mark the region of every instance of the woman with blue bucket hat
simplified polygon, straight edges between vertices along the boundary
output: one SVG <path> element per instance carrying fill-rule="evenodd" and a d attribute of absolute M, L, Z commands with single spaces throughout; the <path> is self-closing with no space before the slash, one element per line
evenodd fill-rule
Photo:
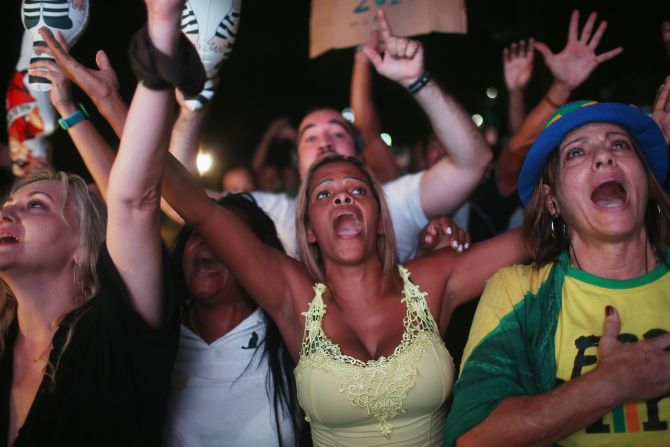
<path fill-rule="evenodd" d="M 519 192 L 526 209 L 523 235 L 535 263 L 501 269 L 489 282 L 476 312 L 445 433 L 445 445 L 472 445 L 651 446 L 670 445 L 670 333 L 670 279 L 668 259 L 670 239 L 670 200 L 660 185 L 665 181 L 668 168 L 668 143 L 658 123 L 636 108 L 625 104 L 578 101 L 561 106 L 548 121 L 524 161 L 519 180 Z M 668 87 L 663 88 L 656 107 L 655 120 L 669 120 Z"/>

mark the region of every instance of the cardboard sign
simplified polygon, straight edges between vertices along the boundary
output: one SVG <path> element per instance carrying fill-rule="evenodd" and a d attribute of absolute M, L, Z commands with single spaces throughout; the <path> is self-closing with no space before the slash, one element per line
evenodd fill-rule
<path fill-rule="evenodd" d="M 315 57 L 331 49 L 352 47 L 367 42 L 376 11 L 380 8 L 384 10 L 394 34 L 401 36 L 411 36 L 433 32 L 467 33 L 467 21 L 465 0 L 312 0 L 310 28 L 310 57 Z"/>

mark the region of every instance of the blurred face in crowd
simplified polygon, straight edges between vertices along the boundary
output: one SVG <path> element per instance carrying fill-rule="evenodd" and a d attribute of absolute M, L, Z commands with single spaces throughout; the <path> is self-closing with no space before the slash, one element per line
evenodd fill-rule
<path fill-rule="evenodd" d="M 254 180 L 249 170 L 243 167 L 228 169 L 224 174 L 222 181 L 223 191 L 232 193 L 247 192 L 253 191 L 255 188 Z"/>
<path fill-rule="evenodd" d="M 341 114 L 332 109 L 321 109 L 307 115 L 299 125 L 298 134 L 298 160 L 300 177 L 303 178 L 309 168 L 316 159 L 323 154 L 330 153 L 357 157 L 356 144 L 348 123 L 344 119 Z"/>

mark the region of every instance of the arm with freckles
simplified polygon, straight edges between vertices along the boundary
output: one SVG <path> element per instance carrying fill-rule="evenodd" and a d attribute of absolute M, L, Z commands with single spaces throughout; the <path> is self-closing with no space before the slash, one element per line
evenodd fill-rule
<path fill-rule="evenodd" d="M 515 395 L 504 398 L 488 415 L 484 420 L 461 435 L 456 442 L 456 446 L 514 445 L 519 446 L 551 446 L 574 433 L 588 426 L 619 405 L 630 402 L 638 402 L 662 396 L 670 391 L 670 356 L 666 351 L 670 345 L 670 333 L 655 338 L 632 343 L 623 343 L 618 340 L 621 322 L 615 308 L 605 315 L 603 334 L 598 344 L 598 364 L 595 369 L 577 378 L 568 381 L 547 392 L 534 395 Z"/>
<path fill-rule="evenodd" d="M 297 354 L 302 337 L 302 323 L 298 318 L 300 312 L 306 310 L 306 302 L 299 300 L 310 298 L 313 281 L 302 264 L 292 259 L 281 252 L 265 244 L 234 214 L 209 199 L 202 187 L 170 153 L 165 160 L 166 172 L 163 184 L 163 196 L 172 207 L 204 238 L 216 257 L 226 265 L 258 304 L 267 312 L 279 326 L 292 355 Z"/>
<path fill-rule="evenodd" d="M 490 149 L 464 109 L 435 82 L 431 81 L 413 96 L 426 113 L 439 140 L 449 151 L 450 157 L 443 158 L 424 174 L 420 184 L 421 204 L 424 212 L 429 218 L 439 215 L 450 214 L 465 200 L 480 181 L 492 157 Z M 420 42 L 394 36 L 391 31 L 384 15 L 383 10 L 379 10 L 380 32 L 386 48 L 382 55 L 368 44 L 363 50 L 379 73 L 395 81 L 404 87 L 408 87 L 419 78 L 424 71 L 423 50 Z"/>
<path fill-rule="evenodd" d="M 109 176 L 107 199 L 108 212 L 107 243 L 110 256 L 128 289 L 132 305 L 137 313 L 151 326 L 158 327 L 163 322 L 162 281 L 161 243 L 159 228 L 160 184 L 163 172 L 163 160 L 173 116 L 173 92 L 169 90 L 151 90 L 140 83 L 135 92 L 124 128 L 120 146 Z M 174 56 L 180 31 L 178 27 L 184 0 L 146 0 L 149 38 L 155 47 L 167 56 Z M 146 125 L 147 121 L 152 122 L 151 126 Z"/>
<path fill-rule="evenodd" d="M 495 166 L 496 183 L 502 195 L 508 195 L 516 190 L 521 166 L 527 152 L 534 141 L 541 132 L 546 121 L 559 107 L 568 101 L 573 91 L 583 83 L 600 64 L 618 55 L 623 51 L 622 46 L 596 55 L 596 49 L 607 27 L 607 21 L 602 21 L 594 32 L 597 16 L 595 12 L 590 14 L 580 35 L 578 30 L 579 20 L 579 13 L 576 9 L 572 14 L 569 26 L 567 44 L 561 52 L 554 54 L 543 42 L 535 42 L 535 48 L 543 55 L 545 63 L 552 73 L 554 80 L 543 98 L 531 111 L 500 154 Z"/>

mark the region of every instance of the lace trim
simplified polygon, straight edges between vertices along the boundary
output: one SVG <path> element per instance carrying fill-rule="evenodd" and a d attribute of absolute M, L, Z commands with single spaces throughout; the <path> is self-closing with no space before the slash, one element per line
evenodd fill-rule
<path fill-rule="evenodd" d="M 377 428 L 384 437 L 388 438 L 393 430 L 389 421 L 399 414 L 404 413 L 403 402 L 415 384 L 415 378 L 418 373 L 414 366 L 425 352 L 437 344 L 442 343 L 436 323 L 429 311 L 425 299 L 427 293 L 423 292 L 409 280 L 410 272 L 400 265 L 399 270 L 404 282 L 403 297 L 401 301 L 407 305 L 407 313 L 403 321 L 405 329 L 400 343 L 389 357 L 384 356 L 365 362 L 342 353 L 340 347 L 326 336 L 322 329 L 321 324 L 327 308 L 321 297 L 326 290 L 325 284 L 317 283 L 314 287 L 315 294 L 307 312 L 302 313 L 306 317 L 305 332 L 298 364 L 296 368 L 296 379 L 299 387 L 303 371 L 308 368 L 315 368 L 340 379 L 339 392 L 346 393 L 353 406 L 366 409 L 368 415 L 373 417 L 378 421 Z"/>

